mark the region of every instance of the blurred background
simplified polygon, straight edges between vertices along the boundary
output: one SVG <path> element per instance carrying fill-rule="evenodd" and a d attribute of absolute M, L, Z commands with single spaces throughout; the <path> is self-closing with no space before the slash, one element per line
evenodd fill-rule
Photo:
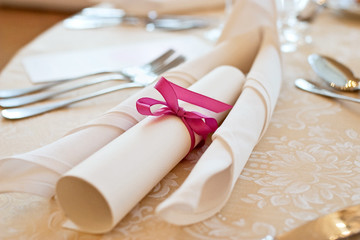
<path fill-rule="evenodd" d="M 0 0 L 0 71 L 3 69 L 15 53 L 23 46 L 31 41 L 41 33 L 56 23 L 64 19 L 78 11 L 78 10 L 92 4 L 85 0 L 70 1 L 68 0 L 18 0 Z"/>

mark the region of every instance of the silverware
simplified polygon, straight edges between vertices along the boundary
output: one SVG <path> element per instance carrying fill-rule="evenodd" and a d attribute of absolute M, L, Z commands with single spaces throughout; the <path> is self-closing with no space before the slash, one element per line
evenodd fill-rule
<path fill-rule="evenodd" d="M 350 17 L 355 19 L 359 19 L 360 15 L 360 4 L 358 1 L 352 0 L 310 0 L 306 1 L 309 6 L 306 6 L 310 9 L 304 9 L 302 13 L 299 13 L 298 19 L 301 21 L 311 21 L 317 14 L 321 10 L 325 8 L 329 9 L 332 12 L 338 15 L 342 15 L 346 17 Z M 311 11 L 315 11 L 317 13 L 311 13 Z M 314 16 L 310 15 L 314 14 Z"/>
<path fill-rule="evenodd" d="M 89 76 L 90 76 L 102 73 L 117 73 L 121 74 L 122 73 L 121 69 L 120 71 L 101 71 L 78 77 L 69 79 L 65 79 L 62 81 L 58 81 L 47 83 L 34 85 L 30 87 L 15 89 L 6 89 L 0 90 L 0 98 L 9 98 L 16 97 L 36 92 L 50 88 L 54 86 L 62 84 L 69 81 L 70 80 L 74 80 Z M 138 66 L 143 69 L 150 71 L 153 67 L 157 67 L 158 65 L 162 63 L 172 55 L 176 52 L 172 49 L 169 49 L 163 53 L 150 62 L 143 65 L 144 66 Z"/>
<path fill-rule="evenodd" d="M 283 234 L 276 236 L 277 237 L 267 236 L 261 240 L 329 240 L 335 240 L 347 238 L 360 233 L 360 205 L 355 206 L 351 206 L 335 212 L 326 215 L 318 218 L 312 221 L 308 222 L 303 225 Z"/>
<path fill-rule="evenodd" d="M 116 8 L 104 7 L 88 7 L 90 8 L 85 8 L 78 14 L 85 16 L 91 17 L 106 18 L 121 18 L 125 16 L 126 14 L 124 10 Z"/>
<path fill-rule="evenodd" d="M 71 99 L 53 103 L 36 106 L 27 107 L 19 108 L 5 109 L 0 112 L 2 116 L 7 119 L 12 119 L 12 120 L 25 118 L 41 114 L 46 112 L 64 107 L 78 102 L 99 96 L 116 91 L 123 89 L 129 88 L 133 88 L 144 87 L 149 85 L 153 83 L 156 79 L 157 75 L 163 73 L 169 69 L 174 67 L 185 61 L 185 58 L 182 56 L 178 56 L 170 61 L 158 67 L 156 72 L 150 72 L 139 71 L 135 72 L 136 68 L 131 68 L 124 70 L 124 75 L 129 78 L 133 81 L 129 83 L 122 84 L 101 90 L 96 92 L 81 96 Z"/>
<path fill-rule="evenodd" d="M 298 12 L 297 17 L 298 20 L 306 22 L 310 22 L 314 20 L 314 19 L 322 9 L 324 9 L 326 4 L 326 0 L 304 0 L 306 1 L 302 1 L 302 3 Z"/>
<path fill-rule="evenodd" d="M 315 72 L 332 87 L 338 90 L 345 91 L 355 91 L 360 90 L 360 79 L 356 77 L 350 69 L 343 64 L 339 62 L 334 59 L 329 57 L 316 54 L 313 54 L 308 57 L 308 61 Z"/>
<path fill-rule="evenodd" d="M 300 78 L 295 80 L 295 86 L 305 91 L 328 97 L 335 98 L 343 100 L 355 102 L 360 103 L 360 99 L 346 96 L 332 92 L 328 90 L 321 88 L 310 82 L 304 79 Z"/>
<path fill-rule="evenodd" d="M 171 31 L 177 31 L 188 30 L 196 28 L 204 28 L 209 26 L 209 21 L 205 19 L 200 18 L 196 18 L 185 16 L 180 16 L 174 17 L 168 16 L 164 16 L 153 20 L 149 20 L 146 24 L 146 30 L 151 31 L 154 29 L 157 29 Z"/>
<path fill-rule="evenodd" d="M 359 20 L 360 14 L 360 4 L 358 1 L 354 0 L 326 0 L 327 2 L 327 7 L 334 12 L 339 15 L 339 14 L 345 16 L 345 17 L 349 17 L 354 19 Z"/>
<path fill-rule="evenodd" d="M 74 16 L 63 20 L 63 26 L 68 29 L 74 30 L 78 30 L 93 29 L 107 27 L 115 26 L 120 24 L 123 22 L 122 19 L 113 18 L 105 19 L 93 18 L 85 16 Z"/>
<path fill-rule="evenodd" d="M 2 99 L 0 99 L 0 107 L 4 108 L 8 108 L 17 107 L 33 103 L 52 98 L 61 94 L 78 89 L 89 86 L 101 83 L 108 81 L 122 81 L 126 80 L 123 75 L 119 74 L 113 74 L 111 75 L 101 76 L 90 80 L 86 82 L 70 86 L 66 88 L 58 89 L 59 90 L 49 92 L 47 91 L 34 94 L 17 97 Z"/>
<path fill-rule="evenodd" d="M 113 26 L 121 24 L 125 24 L 137 26 L 145 26 L 146 30 L 151 31 L 154 29 L 159 29 L 171 31 L 175 31 L 186 30 L 194 28 L 199 28 L 208 27 L 210 23 L 208 19 L 182 15 L 167 15 L 159 16 L 153 11 L 149 12 L 148 16 L 141 16 L 127 15 L 122 9 L 102 8 L 95 8 L 85 8 L 78 14 L 64 20 L 63 24 L 65 28 L 77 30 L 86 29 L 92 29 Z"/>

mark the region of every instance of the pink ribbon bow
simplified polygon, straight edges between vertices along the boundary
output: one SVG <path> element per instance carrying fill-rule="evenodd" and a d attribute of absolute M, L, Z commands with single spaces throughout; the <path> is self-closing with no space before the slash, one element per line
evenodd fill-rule
<path fill-rule="evenodd" d="M 196 105 L 214 112 L 219 113 L 232 108 L 232 106 L 211 98 L 197 93 L 181 87 L 175 84 L 170 82 L 163 77 L 162 76 L 155 86 L 155 89 L 157 89 L 163 97 L 165 101 L 161 101 L 151 98 L 145 97 L 137 100 L 136 105 L 138 112 L 144 115 L 158 116 L 165 115 L 176 115 L 181 118 L 188 130 L 191 138 L 191 144 L 190 151 L 195 147 L 195 133 L 202 137 L 202 141 L 206 140 L 207 135 L 215 131 L 218 126 L 216 119 L 204 115 L 198 112 L 192 111 L 187 111 L 180 107 L 177 100 L 181 100 Z M 151 107 L 158 104 L 166 105 L 165 106 L 152 112 Z"/>

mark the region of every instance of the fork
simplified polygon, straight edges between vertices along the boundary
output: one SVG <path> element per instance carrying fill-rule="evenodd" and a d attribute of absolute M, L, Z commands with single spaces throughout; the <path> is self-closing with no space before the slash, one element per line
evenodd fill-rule
<path fill-rule="evenodd" d="M 131 80 L 131 78 L 127 78 L 124 74 L 125 72 L 129 72 L 130 68 L 134 72 L 140 71 L 151 72 L 153 71 L 173 55 L 175 51 L 171 49 L 165 52 L 150 62 L 145 64 L 141 66 L 132 67 L 128 67 L 121 70 L 116 74 L 109 75 L 97 77 L 90 80 L 84 83 L 82 83 L 65 88 L 50 92 L 42 92 L 30 95 L 16 97 L 3 99 L 0 99 L 0 107 L 7 108 L 17 107 L 40 101 L 45 100 L 64 93 L 85 87 L 109 81 L 121 80 L 119 81 L 127 80 Z"/>
<path fill-rule="evenodd" d="M 88 94 L 70 99 L 48 104 L 41 105 L 28 107 L 7 109 L 2 110 L 1 114 L 4 118 L 13 120 L 25 118 L 41 114 L 50 111 L 64 107 L 78 102 L 99 96 L 116 91 L 123 89 L 132 88 L 145 87 L 153 83 L 157 80 L 158 75 L 180 64 L 185 61 L 185 57 L 180 55 L 170 61 L 159 65 L 154 69 L 150 72 L 139 68 L 131 67 L 124 69 L 122 74 L 128 79 L 132 81 L 132 82 L 122 84 L 111 87 L 97 91 L 93 93 Z"/>
<path fill-rule="evenodd" d="M 49 82 L 51 83 L 38 84 L 30 87 L 14 89 L 8 89 L 0 90 L 0 99 L 3 98 L 10 98 L 22 96 L 27 94 L 36 92 L 50 88 L 67 82 L 73 80 L 79 79 L 88 76 L 90 76 L 102 73 L 117 73 L 121 74 L 121 70 L 117 72 L 115 71 L 101 71 L 78 77 L 69 79 L 65 79 L 61 81 Z M 168 58 L 176 52 L 172 49 L 168 49 L 168 50 L 150 62 L 145 64 L 142 66 L 140 66 L 140 68 L 145 69 L 151 71 L 152 68 L 157 66 L 167 59 Z"/>
<path fill-rule="evenodd" d="M 50 92 L 42 92 L 29 95 L 22 96 L 10 98 L 0 99 L 0 107 L 4 108 L 8 108 L 17 107 L 37 102 L 44 100 L 49 99 L 58 95 L 71 91 L 85 87 L 101 83 L 108 81 L 114 81 L 118 80 L 122 81 L 126 80 L 123 75 L 119 74 L 115 74 L 111 75 L 108 75 L 99 77 L 89 80 L 89 81 L 65 88 Z"/>

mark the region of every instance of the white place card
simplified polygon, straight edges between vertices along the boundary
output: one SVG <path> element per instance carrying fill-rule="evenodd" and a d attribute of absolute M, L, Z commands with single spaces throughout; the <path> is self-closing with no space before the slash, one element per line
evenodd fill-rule
<path fill-rule="evenodd" d="M 30 79 L 33 83 L 56 81 L 84 76 L 102 71 L 114 71 L 119 70 L 123 67 L 128 66 L 134 66 L 144 64 L 150 61 L 170 48 L 185 56 L 187 60 L 191 59 L 204 53 L 211 49 L 211 44 L 195 37 L 189 36 L 184 37 L 177 37 L 170 41 L 153 41 L 141 44 L 132 44 L 102 48 L 77 51 L 62 52 L 43 54 L 30 56 L 23 58 L 23 64 Z"/>

